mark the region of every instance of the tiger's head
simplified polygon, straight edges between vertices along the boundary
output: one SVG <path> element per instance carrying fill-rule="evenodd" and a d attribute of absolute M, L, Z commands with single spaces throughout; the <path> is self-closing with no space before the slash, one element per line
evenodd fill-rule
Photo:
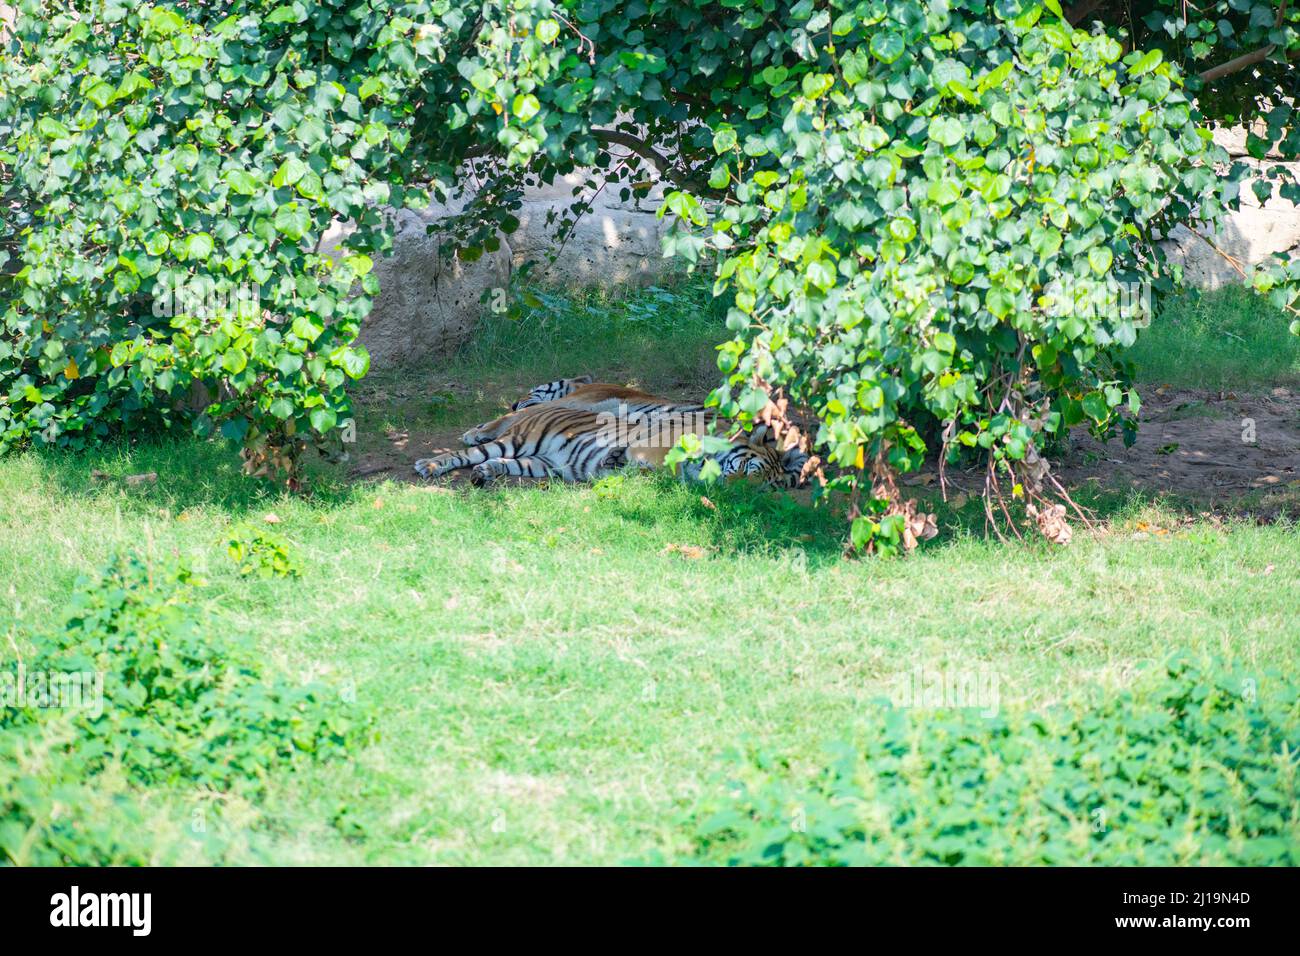
<path fill-rule="evenodd" d="M 801 474 L 809 456 L 797 447 L 782 450 L 767 425 L 760 425 L 747 435 L 742 436 L 732 443 L 731 447 L 710 457 L 718 463 L 723 479 L 743 478 L 778 487 L 793 488 L 803 484 Z M 696 479 L 703 464 L 702 460 L 694 463 L 690 477 Z"/>
<path fill-rule="evenodd" d="M 585 375 L 572 378 L 558 379 L 535 387 L 525 396 L 510 407 L 513 412 L 535 405 L 553 401 L 565 397 L 574 391 L 579 386 L 591 384 L 593 380 L 591 376 Z"/>

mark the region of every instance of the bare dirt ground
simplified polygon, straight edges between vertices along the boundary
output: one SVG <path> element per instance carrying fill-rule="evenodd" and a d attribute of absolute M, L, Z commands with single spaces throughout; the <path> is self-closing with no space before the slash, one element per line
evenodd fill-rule
<path fill-rule="evenodd" d="M 1057 467 L 1069 485 L 1077 485 L 1085 481 L 1101 480 L 1111 485 L 1182 494 L 1199 500 L 1216 501 L 1249 493 L 1300 486 L 1300 394 L 1280 387 L 1262 395 L 1238 395 L 1231 392 L 1199 392 L 1161 388 L 1140 391 L 1143 400 L 1137 442 L 1128 449 L 1119 440 L 1103 445 L 1084 434 L 1076 435 L 1073 450 Z"/>
<path fill-rule="evenodd" d="M 1249 501 L 1253 506 L 1279 492 L 1293 503 L 1300 500 L 1300 392 L 1278 387 L 1261 394 L 1240 394 L 1149 386 L 1139 389 L 1143 400 L 1137 442 L 1127 449 L 1118 438 L 1102 445 L 1080 429 L 1073 434 L 1070 451 L 1055 463 L 1056 471 L 1069 489 L 1091 486 L 1181 496 L 1216 510 L 1235 510 L 1236 503 Z M 390 427 L 362 442 L 348 473 L 353 480 L 382 478 L 424 484 L 411 468 L 414 460 L 463 447 L 458 439 L 466 425 L 460 422 L 442 427 Z M 956 489 L 978 491 L 979 477 L 949 473 L 947 478 Z M 935 485 L 933 466 L 905 481 L 910 485 Z M 468 482 L 468 471 L 453 475 L 449 483 Z M 505 408 L 514 395 L 502 398 L 501 409 Z"/>

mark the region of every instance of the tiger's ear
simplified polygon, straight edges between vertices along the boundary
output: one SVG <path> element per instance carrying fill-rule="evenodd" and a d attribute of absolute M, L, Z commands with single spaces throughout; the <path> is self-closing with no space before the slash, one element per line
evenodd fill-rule
<path fill-rule="evenodd" d="M 581 375 L 575 377 L 570 380 L 573 384 L 579 385 L 590 384 L 594 381 L 592 375 Z"/>
<path fill-rule="evenodd" d="M 786 476 L 790 487 L 800 487 L 802 471 L 809 458 L 808 453 L 804 452 L 797 445 L 783 452 L 781 461 L 783 472 Z"/>
<path fill-rule="evenodd" d="M 751 431 L 747 440 L 749 445 L 758 446 L 762 446 L 775 441 L 768 424 L 760 424 Z"/>

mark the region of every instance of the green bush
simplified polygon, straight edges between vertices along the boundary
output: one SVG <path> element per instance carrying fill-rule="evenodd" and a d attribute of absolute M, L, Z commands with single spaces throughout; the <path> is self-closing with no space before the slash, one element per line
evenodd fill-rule
<path fill-rule="evenodd" d="M 0 449 L 29 441 L 74 449 L 123 429 L 170 422 L 184 412 L 182 400 L 198 382 L 212 398 L 193 423 L 203 434 L 214 429 L 243 444 L 249 472 L 293 476 L 304 445 L 338 443 L 338 427 L 350 412 L 344 383 L 366 373 L 370 359 L 353 340 L 377 290 L 371 256 L 389 246 L 392 228 L 375 204 L 427 203 L 417 166 L 402 160 L 416 103 L 407 93 L 420 65 L 435 66 L 441 41 L 401 14 L 413 5 L 392 2 L 381 14 L 348 0 L 325 3 L 138 4 L 113 0 L 53 4 L 23 0 L 7 56 L 0 58 L 0 155 L 7 208 L 0 225 L 0 385 Z M 334 256 L 321 253 L 319 238 L 336 217 L 354 220 L 358 227 Z M 462 15 L 437 2 L 451 33 Z M 433 68 L 422 78 L 437 87 Z"/>
<path fill-rule="evenodd" d="M 301 573 L 300 565 L 291 552 L 287 543 L 277 536 L 265 530 L 247 525 L 242 525 L 232 529 L 227 539 L 227 552 L 243 576 L 256 575 L 263 578 L 278 577 L 299 577 Z"/>
<path fill-rule="evenodd" d="M 1103 704 L 987 718 L 967 710 L 923 715 L 886 707 L 872 713 L 858 743 L 835 745 L 830 763 L 805 780 L 782 761 L 758 753 L 739 758 L 725 795 L 703 805 L 692 818 L 697 860 L 736 865 L 1036 865 L 1181 865 L 1185 864 L 1300 865 L 1300 695 L 1289 680 L 1265 675 L 1258 689 L 1238 672 L 1177 662 L 1137 690 L 1108 698 Z"/>
<path fill-rule="evenodd" d="M 145 861 L 149 854 L 148 819 L 141 808 L 151 802 L 165 804 L 165 795 L 204 792 L 235 793 L 254 799 L 270 774 L 290 771 L 301 762 L 343 756 L 365 738 L 367 721 L 349 714 L 340 699 L 322 686 L 292 684 L 267 674 L 251 642 L 220 632 L 203 610 L 193 577 L 184 569 L 159 569 L 132 557 L 111 564 L 98 579 L 81 583 L 62 631 L 32 639 L 37 651 L 23 660 L 26 674 L 101 674 L 102 706 L 57 709 L 35 700 L 0 710 L 0 853 L 17 862 L 117 863 Z M 131 833 L 146 842 L 132 844 Z"/>

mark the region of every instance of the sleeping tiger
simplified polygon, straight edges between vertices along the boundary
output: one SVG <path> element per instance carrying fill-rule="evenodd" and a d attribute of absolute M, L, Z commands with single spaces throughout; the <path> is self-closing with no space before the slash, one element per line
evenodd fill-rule
<path fill-rule="evenodd" d="M 679 403 L 620 386 L 591 383 L 589 379 L 566 379 L 536 387 L 509 414 L 470 430 L 463 437 L 469 449 L 415 462 L 415 469 L 422 477 L 433 478 L 461 468 L 472 468 L 471 481 L 478 487 L 500 476 L 552 477 L 567 481 L 590 480 L 629 466 L 660 468 L 681 431 L 670 426 L 689 420 L 684 415 L 704 412 L 702 406 Z M 798 485 L 807 456 L 797 449 L 782 451 L 764 425 L 733 441 L 728 448 L 707 456 L 717 462 L 723 478 L 745 476 L 788 487 Z M 684 461 L 680 469 L 683 479 L 697 480 L 706 459 Z"/>
<path fill-rule="evenodd" d="M 673 417 L 683 422 L 690 420 L 699 426 L 695 431 L 704 432 L 711 417 L 703 405 L 678 402 L 632 388 L 604 383 L 593 383 L 589 375 L 552 381 L 535 387 L 523 398 L 513 404 L 510 412 L 492 421 L 475 426 L 461 436 L 462 442 L 469 446 L 479 445 L 496 438 L 520 411 L 544 404 L 620 414 L 630 426 L 649 421 L 660 421 Z"/>

